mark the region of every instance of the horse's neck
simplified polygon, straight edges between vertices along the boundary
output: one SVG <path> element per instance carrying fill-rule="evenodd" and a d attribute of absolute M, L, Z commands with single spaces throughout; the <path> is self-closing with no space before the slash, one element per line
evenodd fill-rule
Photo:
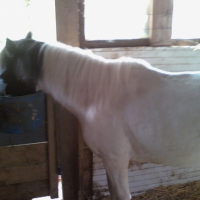
<path fill-rule="evenodd" d="M 109 80 L 109 74 L 107 70 L 99 70 L 102 66 L 102 62 L 94 59 L 91 59 L 90 56 L 84 55 L 74 52 L 69 49 L 60 48 L 52 46 L 47 46 L 45 50 L 43 65 L 43 72 L 42 79 L 39 84 L 42 89 L 53 96 L 56 100 L 69 109 L 73 111 L 77 111 L 76 110 L 84 112 L 87 107 L 94 103 L 98 101 L 99 95 L 100 90 L 105 91 L 106 90 L 105 85 Z"/>

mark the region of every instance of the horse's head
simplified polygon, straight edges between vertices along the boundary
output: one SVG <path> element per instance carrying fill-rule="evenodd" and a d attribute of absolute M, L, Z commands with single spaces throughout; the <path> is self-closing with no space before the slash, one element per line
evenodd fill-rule
<path fill-rule="evenodd" d="M 6 85 L 5 90 L 6 95 L 11 95 L 15 96 L 33 93 L 35 92 L 35 88 L 41 71 L 42 59 L 43 55 L 40 51 L 41 47 L 44 43 L 36 41 L 32 39 L 32 35 L 33 34 L 29 33 L 24 40 L 13 41 L 7 38 L 6 45 L 2 51 L 0 57 L 0 77 Z"/>

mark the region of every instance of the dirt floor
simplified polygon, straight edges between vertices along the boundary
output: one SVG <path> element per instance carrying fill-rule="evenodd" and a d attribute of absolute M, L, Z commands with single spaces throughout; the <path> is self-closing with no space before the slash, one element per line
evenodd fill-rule
<path fill-rule="evenodd" d="M 161 186 L 152 190 L 150 190 L 143 194 L 138 195 L 133 197 L 132 200 L 200 200 L 200 181 L 197 181 L 188 183 L 184 184 L 180 184 L 166 187 Z M 105 198 L 101 200 L 108 200 L 111 198 Z"/>

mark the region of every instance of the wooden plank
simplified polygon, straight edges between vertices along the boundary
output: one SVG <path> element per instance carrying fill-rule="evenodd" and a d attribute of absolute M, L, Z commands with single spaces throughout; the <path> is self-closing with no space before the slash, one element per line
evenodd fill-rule
<path fill-rule="evenodd" d="M 177 47 L 143 47 L 139 48 L 126 48 L 106 49 L 94 49 L 92 50 L 95 54 L 108 58 L 114 59 L 122 57 L 144 58 L 151 58 L 151 57 L 155 58 L 164 57 L 179 58 L 188 57 L 186 58 L 195 57 L 199 57 L 200 55 L 200 50 L 195 50 L 195 47 L 181 47 L 183 48 Z"/>
<path fill-rule="evenodd" d="M 24 145 L 8 146 L 4 147 L 0 147 L 0 167 L 5 166 L 12 166 L 24 164 L 37 163 L 46 162 L 47 160 L 47 142 L 43 142 L 43 143 L 30 144 Z"/>
<path fill-rule="evenodd" d="M 159 177 L 164 177 L 162 178 L 166 180 L 164 182 L 180 179 L 184 179 L 192 177 L 197 177 L 197 175 L 199 180 L 200 178 L 200 169 L 196 170 L 196 172 L 193 168 L 190 172 L 189 168 L 188 170 L 176 168 L 177 169 L 173 169 L 165 171 L 159 171 L 159 173 L 146 173 L 142 175 L 140 175 L 137 173 L 131 174 L 130 172 L 129 179 L 129 183 L 134 183 L 138 185 L 141 183 L 144 184 L 145 181 L 145 184 L 148 184 L 148 180 L 149 181 L 153 183 L 153 180 L 158 181 L 159 179 Z"/>
<path fill-rule="evenodd" d="M 89 189 L 90 191 L 90 198 L 92 195 L 92 172 L 91 174 L 92 169 L 85 169 L 83 173 L 83 184 L 84 182 L 83 187 L 84 191 L 87 190 L 89 194 Z M 84 197 L 85 199 L 85 196 Z"/>
<path fill-rule="evenodd" d="M 23 183 L 11 185 L 8 185 L 0 186 L 0 199 L 3 200 L 25 200 L 34 198 L 38 197 L 47 196 L 49 195 L 49 185 L 48 180 L 43 180 L 41 181 L 36 181 Z M 24 175 L 25 177 L 25 174 Z"/>
<path fill-rule="evenodd" d="M 0 167 L 0 185 L 7 185 L 19 183 L 30 182 L 30 181 L 47 180 L 48 178 L 48 166 L 46 162 L 42 162 L 44 163 L 38 163 L 32 164 L 34 163 L 21 165 L 14 166 L 10 166 Z"/>
<path fill-rule="evenodd" d="M 110 50 L 98 49 L 93 52 L 106 58 L 116 58 L 124 56 L 127 56 L 135 58 L 135 57 L 146 60 L 146 61 L 151 63 L 153 66 L 164 70 L 177 72 L 184 71 L 200 71 L 199 62 L 200 64 L 200 51 L 198 50 L 194 51 L 195 48 L 187 47 L 155 47 L 143 47 L 139 48 L 126 48 L 125 47 L 124 52 L 122 48 L 114 49 L 114 51 Z"/>
<path fill-rule="evenodd" d="M 182 174 L 177 173 L 177 174 L 174 173 L 173 176 L 170 176 L 164 173 L 162 173 L 156 176 L 157 175 L 150 175 L 146 174 L 146 176 L 142 178 L 144 178 L 144 180 L 139 180 L 135 179 L 134 181 L 130 180 L 129 182 L 130 188 L 134 188 L 133 189 L 131 192 L 137 187 L 143 187 L 144 191 L 149 185 L 155 185 L 159 186 L 164 184 L 167 185 L 173 184 L 184 183 L 191 181 L 196 181 L 200 179 L 199 171 L 196 172 L 188 173 L 187 172 L 187 176 L 185 176 Z M 106 176 L 102 176 L 100 180 L 95 180 L 94 182 L 99 184 L 96 185 L 102 185 L 100 186 L 104 187 L 108 185 L 107 183 Z M 171 171 L 170 171 L 171 175 L 173 172 Z M 140 178 L 138 175 L 136 178 Z M 94 183 L 94 188 L 96 187 Z M 136 191 L 139 192 L 141 191 Z M 134 177 L 133 178 L 134 180 Z"/>
<path fill-rule="evenodd" d="M 132 195 L 134 195 L 138 193 L 144 192 L 149 189 L 152 189 L 161 185 L 168 185 L 181 183 L 185 183 L 189 181 L 195 181 L 200 179 L 200 168 L 194 168 L 196 169 L 189 168 L 189 169 L 173 167 L 160 165 L 156 165 L 151 163 L 146 163 L 130 162 L 129 171 L 129 182 L 130 188 Z M 105 195 L 108 194 L 107 191 L 108 188 L 105 169 L 103 167 L 101 159 L 98 156 L 94 155 L 94 161 L 93 159 L 94 167 L 93 186 L 94 196 L 97 196 L 96 192 L 98 193 L 100 192 Z M 101 165 L 101 168 L 98 167 Z"/>
<path fill-rule="evenodd" d="M 179 64 L 175 65 L 171 64 L 165 65 L 161 64 L 157 64 L 155 65 L 154 66 L 154 67 L 168 71 L 175 72 L 190 71 L 200 71 L 200 64 Z"/>
<path fill-rule="evenodd" d="M 153 51 L 155 50 L 149 51 L 133 51 L 129 50 L 125 51 L 125 50 L 120 51 L 116 51 L 112 52 L 113 51 L 107 52 L 98 52 L 94 51 L 95 54 L 99 55 L 105 57 L 103 58 L 116 59 L 122 57 L 128 57 L 145 59 L 146 58 L 157 58 L 162 57 L 179 58 L 192 58 L 190 57 L 194 58 L 192 59 L 199 58 L 200 54 L 200 51 L 194 51 L 191 49 L 192 50 L 184 51 L 165 51 L 167 50 L 161 51 Z"/>
<path fill-rule="evenodd" d="M 86 41 L 84 43 L 84 47 L 89 48 L 103 48 L 110 47 L 108 48 L 113 47 L 129 47 L 136 46 L 134 47 L 141 46 L 149 46 L 149 38 L 142 38 L 140 39 L 123 40 L 112 40 L 112 42 L 111 42 L 108 40 L 102 40 Z"/>
<path fill-rule="evenodd" d="M 188 58 L 169 58 L 165 57 L 164 59 L 164 57 L 160 58 L 159 57 L 157 58 L 140 58 L 144 60 L 145 60 L 151 64 L 153 65 L 158 64 L 164 64 L 162 65 L 166 64 L 175 65 L 186 64 L 190 65 L 191 64 L 196 64 L 200 63 L 200 57 L 198 58 L 199 57 L 192 58 L 194 57 Z"/>
<path fill-rule="evenodd" d="M 55 126 L 55 120 L 54 103 L 52 97 L 48 95 L 47 98 L 47 123 L 48 141 L 48 152 L 49 170 L 49 178 L 50 196 L 52 198 L 58 198 L 58 176 L 57 169 L 58 165 L 57 160 L 56 143 Z"/>
<path fill-rule="evenodd" d="M 93 52 L 114 52 L 123 51 L 121 52 L 126 51 L 124 52 L 128 51 L 132 51 L 136 52 L 147 51 L 150 53 L 152 52 L 150 51 L 156 51 L 162 53 L 162 51 L 166 52 L 167 51 L 186 51 L 190 50 L 195 51 L 193 50 L 198 51 L 200 51 L 200 49 L 194 46 L 187 46 L 181 47 L 175 46 L 171 46 L 169 47 L 166 46 L 162 47 L 131 47 L 115 48 L 102 48 L 92 49 Z"/>
<path fill-rule="evenodd" d="M 91 154 L 92 154 L 91 150 L 88 148 L 84 148 L 83 151 L 83 161 L 84 159 L 83 166 L 82 164 L 83 169 L 92 169 L 92 165 L 93 161 Z"/>

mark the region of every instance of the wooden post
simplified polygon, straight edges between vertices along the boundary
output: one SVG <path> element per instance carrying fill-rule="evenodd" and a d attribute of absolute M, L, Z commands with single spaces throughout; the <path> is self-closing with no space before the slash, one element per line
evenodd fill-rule
<path fill-rule="evenodd" d="M 58 198 L 58 183 L 57 164 L 57 157 L 56 144 L 55 125 L 55 120 L 54 103 L 52 97 L 49 95 L 47 95 L 47 123 L 48 141 L 48 154 L 49 172 L 49 180 L 50 192 L 50 196 L 53 200 L 53 198 Z"/>
<path fill-rule="evenodd" d="M 173 0 L 152 0 L 151 18 L 150 23 L 151 29 L 150 38 L 150 42 L 151 46 L 171 46 L 172 42 L 171 38 L 172 28 L 172 24 L 173 4 Z"/>
<path fill-rule="evenodd" d="M 61 166 L 62 178 L 63 199 L 66 200 L 71 200 L 69 199 L 77 200 L 78 198 L 78 144 L 78 122 L 76 118 L 69 112 L 59 104 L 56 104 L 56 126 L 57 130 L 58 148 L 59 158 Z"/>
<path fill-rule="evenodd" d="M 69 112 L 64 108 L 58 104 L 56 106 L 56 124 L 58 144 L 58 152 L 59 160 L 61 164 L 62 176 L 63 192 L 63 196 L 64 200 L 82 200 L 86 197 L 92 197 L 92 153 L 84 142 L 82 136 L 80 125 L 75 117 Z M 57 35 L 57 40 L 63 43 L 68 44 L 74 46 L 80 46 L 79 15 L 79 11 L 80 1 L 76 0 L 56 0 L 56 13 Z"/>
<path fill-rule="evenodd" d="M 78 120 L 69 112 L 62 106 L 56 103 L 56 128 L 57 132 L 59 161 L 61 165 L 62 176 L 63 198 L 65 200 L 78 200 L 79 183 L 78 182 L 78 155 L 79 157 L 78 150 Z M 55 0 L 56 13 L 57 35 L 57 40 L 63 43 L 68 44 L 74 46 L 79 46 L 79 17 L 78 2 L 75 0 Z"/>
<path fill-rule="evenodd" d="M 77 0 L 56 0 L 55 2 L 56 12 L 56 16 L 57 36 L 57 40 L 63 43 L 68 44 L 74 46 L 80 46 L 79 39 L 79 9 Z"/>
<path fill-rule="evenodd" d="M 79 198 L 80 200 L 89 199 L 92 197 L 92 190 L 93 184 L 92 186 L 93 172 L 93 155 L 92 153 L 84 141 L 82 135 L 81 127 L 79 125 L 79 146 L 78 144 L 79 150 Z"/>

